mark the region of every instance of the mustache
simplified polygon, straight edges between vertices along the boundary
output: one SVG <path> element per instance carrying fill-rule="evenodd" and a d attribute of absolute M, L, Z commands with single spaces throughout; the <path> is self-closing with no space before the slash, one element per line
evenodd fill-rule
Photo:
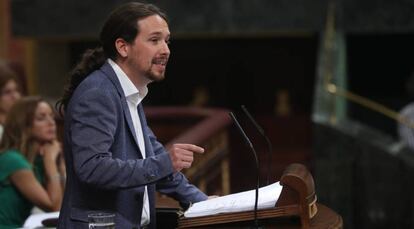
<path fill-rule="evenodd" d="M 167 57 L 157 57 L 159 58 L 154 58 L 152 61 L 152 63 L 156 64 L 160 64 L 165 65 L 168 63 L 169 58 Z"/>

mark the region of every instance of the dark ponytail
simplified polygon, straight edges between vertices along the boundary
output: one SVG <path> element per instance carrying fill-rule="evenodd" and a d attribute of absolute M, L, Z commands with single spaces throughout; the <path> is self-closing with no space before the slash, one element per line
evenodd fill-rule
<path fill-rule="evenodd" d="M 69 74 L 69 82 L 65 85 L 63 95 L 61 99 L 56 103 L 56 108 L 58 112 L 62 115 L 64 110 L 66 110 L 68 104 L 73 93 L 79 84 L 90 74 L 94 71 L 100 68 L 105 62 L 107 58 L 102 47 L 98 47 L 94 49 L 89 49 L 85 51 L 79 63 L 75 67 Z"/>

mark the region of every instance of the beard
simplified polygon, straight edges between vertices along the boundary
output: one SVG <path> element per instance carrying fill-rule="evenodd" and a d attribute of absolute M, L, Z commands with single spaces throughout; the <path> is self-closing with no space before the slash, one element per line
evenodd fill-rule
<path fill-rule="evenodd" d="M 160 58 L 156 59 L 154 59 L 151 63 L 150 67 L 149 68 L 145 73 L 146 78 L 150 80 L 150 81 L 154 81 L 156 82 L 161 81 L 165 78 L 166 64 L 167 60 Z"/>
<path fill-rule="evenodd" d="M 166 64 L 167 60 L 168 62 L 168 58 L 155 58 L 151 61 L 146 64 L 144 63 L 146 62 L 140 62 L 135 59 L 136 58 L 132 58 L 126 61 L 130 69 L 134 71 L 135 69 L 135 73 L 142 81 L 143 79 L 142 83 L 149 83 L 154 81 L 159 82 L 157 81 L 161 81 L 165 78 Z"/>
<path fill-rule="evenodd" d="M 157 82 L 162 81 L 165 77 L 165 71 L 159 72 L 155 71 L 152 67 L 147 71 L 146 72 L 146 78 L 150 80 L 150 81 L 154 81 Z"/>

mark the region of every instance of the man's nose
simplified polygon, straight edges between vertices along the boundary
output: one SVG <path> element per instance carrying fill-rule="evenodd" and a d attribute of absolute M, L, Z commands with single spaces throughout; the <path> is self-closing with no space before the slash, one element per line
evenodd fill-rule
<path fill-rule="evenodd" d="M 170 53 L 170 51 L 168 43 L 164 41 L 162 49 L 162 54 L 165 54 L 169 55 Z"/>

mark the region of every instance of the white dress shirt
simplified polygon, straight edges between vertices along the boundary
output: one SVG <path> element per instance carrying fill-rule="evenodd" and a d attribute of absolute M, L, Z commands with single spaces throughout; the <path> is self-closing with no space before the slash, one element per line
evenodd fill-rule
<path fill-rule="evenodd" d="M 138 88 L 136 87 L 121 68 L 115 62 L 108 58 L 108 62 L 112 67 L 116 75 L 119 80 L 125 95 L 132 120 L 138 143 L 143 159 L 147 158 L 146 157 L 145 150 L 145 146 L 142 128 L 140 119 L 138 113 L 137 107 L 147 94 L 149 89 L 145 86 Z M 150 224 L 150 215 L 148 193 L 147 186 L 145 186 L 145 189 L 143 201 L 143 206 L 141 220 L 141 226 Z"/>

